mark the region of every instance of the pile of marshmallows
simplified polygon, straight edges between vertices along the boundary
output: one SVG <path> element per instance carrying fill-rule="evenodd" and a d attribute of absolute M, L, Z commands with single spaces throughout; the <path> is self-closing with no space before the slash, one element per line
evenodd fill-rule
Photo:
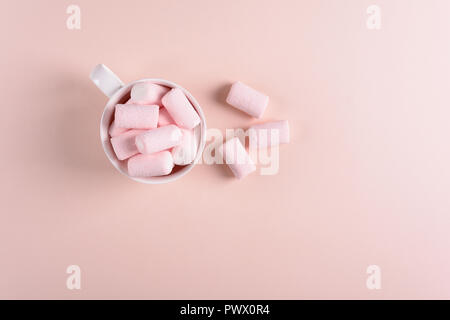
<path fill-rule="evenodd" d="M 198 147 L 197 130 L 193 129 L 200 124 L 201 119 L 181 89 L 177 88 L 172 89 L 149 82 L 139 82 L 132 87 L 130 100 L 124 104 L 116 104 L 115 109 L 114 120 L 109 128 L 109 133 L 111 137 L 111 144 L 118 159 L 122 161 L 128 159 L 128 174 L 133 177 L 150 177 L 170 174 L 175 165 L 186 165 L 192 162 L 196 155 Z"/>
<path fill-rule="evenodd" d="M 150 177 L 167 175 L 171 173 L 175 165 L 183 166 L 191 163 L 197 155 L 199 139 L 199 126 L 201 121 L 199 116 L 181 89 L 177 88 L 169 88 L 150 82 L 139 82 L 132 87 L 130 100 L 124 104 L 116 104 L 115 109 L 114 119 L 109 128 L 110 142 L 119 161 L 128 160 L 128 174 L 133 177 Z M 256 118 L 261 118 L 268 104 L 269 97 L 239 82 L 232 85 L 226 102 Z M 287 121 L 276 121 L 257 125 L 251 127 L 250 145 L 263 148 L 269 147 L 275 144 L 289 142 L 289 127 Z M 240 179 L 257 169 L 238 138 L 234 137 L 223 144 L 222 155 L 235 176 Z M 268 139 L 260 139 L 259 131 L 277 130 L 279 139 L 275 141 Z"/>

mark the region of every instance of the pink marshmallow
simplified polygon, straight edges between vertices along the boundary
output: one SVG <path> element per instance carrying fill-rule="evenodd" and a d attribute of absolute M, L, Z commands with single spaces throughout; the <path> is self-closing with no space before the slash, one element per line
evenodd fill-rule
<path fill-rule="evenodd" d="M 223 143 L 223 150 L 220 151 L 224 157 L 225 162 L 229 167 L 235 176 L 239 179 L 243 178 L 252 172 L 256 170 L 256 167 L 252 160 L 249 156 L 244 147 L 237 136 Z"/>
<path fill-rule="evenodd" d="M 129 130 L 126 128 L 120 128 L 116 125 L 115 121 L 113 121 L 110 126 L 108 132 L 111 137 L 114 137 L 119 135 Z"/>
<path fill-rule="evenodd" d="M 290 134 L 289 125 L 287 119 L 282 121 L 278 121 L 268 122 L 261 124 L 254 125 L 249 128 L 249 148 L 264 148 L 274 146 L 285 143 L 289 143 L 290 139 Z"/>
<path fill-rule="evenodd" d="M 136 105 L 151 105 L 146 103 L 142 102 L 136 102 L 131 100 L 131 98 L 124 104 L 128 105 L 132 104 Z M 152 105 L 156 105 L 155 104 L 151 104 Z"/>
<path fill-rule="evenodd" d="M 117 104 L 115 110 L 115 122 L 117 127 L 122 128 L 147 129 L 155 128 L 157 127 L 159 112 L 159 106 L 155 105 L 150 105 L 148 106 L 144 105 L 126 104 Z"/>
<path fill-rule="evenodd" d="M 170 174 L 174 166 L 174 165 L 171 153 L 168 151 L 163 151 L 158 153 L 147 155 L 140 154 L 133 157 L 128 160 L 128 172 L 130 176 L 135 177 L 148 177 L 161 176 Z"/>
<path fill-rule="evenodd" d="M 143 104 L 142 103 L 150 105 L 156 104 L 161 105 L 161 100 L 164 95 L 171 90 L 167 87 L 163 86 L 153 83 L 149 82 L 139 82 L 132 87 L 130 96 L 132 96 L 130 100 L 139 104 Z"/>
<path fill-rule="evenodd" d="M 158 125 L 159 127 L 164 126 L 171 124 L 175 124 L 175 122 L 169 114 L 166 108 L 162 107 L 161 107 L 159 111 Z"/>
<path fill-rule="evenodd" d="M 144 130 L 130 130 L 122 134 L 114 137 L 110 139 L 113 148 L 116 155 L 119 160 L 124 160 L 138 153 L 139 152 L 135 144 L 135 140 L 136 136 L 146 131 Z"/>
<path fill-rule="evenodd" d="M 226 100 L 227 103 L 236 108 L 256 118 L 261 118 L 267 106 L 269 101 L 269 97 L 242 83 L 238 81 L 232 85 Z"/>
<path fill-rule="evenodd" d="M 170 115 L 173 119 L 178 125 L 187 129 L 192 129 L 200 123 L 200 118 L 199 116 L 187 98 L 184 94 L 180 88 L 174 88 L 165 95 L 162 99 L 162 103 L 167 110 Z"/>
<path fill-rule="evenodd" d="M 165 150 L 173 147 L 181 143 L 182 136 L 182 132 L 177 126 L 173 125 L 169 125 L 167 126 L 161 127 L 151 130 L 145 132 L 137 136 L 135 140 L 136 146 L 140 153 L 146 154 L 150 154 Z"/>
<path fill-rule="evenodd" d="M 195 158 L 197 154 L 198 146 L 197 135 L 195 134 L 193 129 L 189 130 L 185 129 L 181 129 L 183 136 L 180 144 L 174 147 L 171 152 L 175 165 L 187 165 L 191 163 Z"/>

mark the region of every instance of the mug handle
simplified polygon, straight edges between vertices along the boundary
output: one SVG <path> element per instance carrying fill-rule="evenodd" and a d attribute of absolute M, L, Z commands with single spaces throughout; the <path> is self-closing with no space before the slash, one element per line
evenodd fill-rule
<path fill-rule="evenodd" d="M 125 85 L 108 67 L 103 64 L 99 64 L 95 66 L 90 75 L 90 78 L 94 83 L 107 97 L 111 97 L 120 89 Z"/>

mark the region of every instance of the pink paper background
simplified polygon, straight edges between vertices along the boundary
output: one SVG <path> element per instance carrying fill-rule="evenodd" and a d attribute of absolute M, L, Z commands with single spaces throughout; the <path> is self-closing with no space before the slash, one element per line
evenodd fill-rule
<path fill-rule="evenodd" d="M 355 298 L 360 299 L 401 298 L 450 298 L 450 150 L 449 146 L 450 2 L 446 0 L 361 0 L 219 1 L 213 0 L 119 1 L 105 0 L 1 1 L 0 13 L 1 105 L 0 298 L 46 298 L 255 299 Z M 271 100 L 264 119 L 289 119 L 292 130 L 292 143 L 280 148 L 280 172 L 273 177 L 255 174 L 242 181 L 235 181 L 224 166 L 198 166 L 182 180 L 166 185 L 151 186 L 133 182 L 114 170 L 104 155 L 99 138 L 99 121 L 106 99 L 87 77 L 96 63 L 105 63 L 126 82 L 146 77 L 158 77 L 177 82 L 189 90 L 203 106 L 209 127 L 222 129 L 249 126 L 250 118 L 223 103 L 229 83 L 238 79 L 268 94 Z M 366 28 L 366 8 L 373 3 L 382 8 L 382 30 L 372 32 Z M 66 289 L 66 267 L 73 264 L 82 267 L 82 290 Z M 72 3 L 81 7 L 81 30 L 71 31 L 66 28 L 66 7 Z M 381 266 L 382 290 L 366 289 L 366 267 L 372 264 Z"/>

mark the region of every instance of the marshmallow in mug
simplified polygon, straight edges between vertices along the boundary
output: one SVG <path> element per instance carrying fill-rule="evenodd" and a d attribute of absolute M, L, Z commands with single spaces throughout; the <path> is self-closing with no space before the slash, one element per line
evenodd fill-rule
<path fill-rule="evenodd" d="M 116 126 L 120 128 L 147 129 L 156 128 L 158 124 L 159 110 L 159 105 L 147 105 L 125 104 L 117 104 L 115 110 L 115 117 L 114 121 Z"/>
<path fill-rule="evenodd" d="M 180 88 L 174 88 L 166 94 L 162 99 L 162 103 L 168 112 L 171 117 L 176 123 L 178 126 L 183 127 L 187 129 L 192 129 L 198 125 L 199 125 L 201 120 L 199 116 L 187 98 L 184 94 Z"/>
<path fill-rule="evenodd" d="M 128 173 L 133 177 L 146 177 L 161 176 L 170 174 L 174 166 L 174 164 L 171 153 L 168 151 L 164 151 L 156 153 L 147 155 L 141 154 L 136 155 L 128 160 Z"/>
<path fill-rule="evenodd" d="M 162 107 L 159 110 L 158 126 L 161 127 L 161 126 L 165 126 L 171 124 L 175 124 L 175 122 L 169 114 L 166 108 Z"/>
<path fill-rule="evenodd" d="M 175 125 L 169 125 L 167 126 L 159 127 L 159 128 L 147 131 L 144 133 L 136 136 L 135 143 L 140 153 L 145 154 L 151 154 L 166 150 L 178 145 L 181 143 L 182 135 L 183 135 L 180 129 Z"/>
<path fill-rule="evenodd" d="M 137 136 L 145 132 L 145 130 L 136 130 L 134 129 L 113 137 L 110 140 L 114 151 L 116 155 L 119 160 L 123 160 L 127 159 L 132 156 L 139 153 L 135 143 L 135 140 Z"/>
<path fill-rule="evenodd" d="M 113 121 L 110 126 L 108 132 L 111 137 L 114 137 L 119 135 L 129 130 L 130 129 L 125 128 L 121 128 L 117 126 L 115 121 Z"/>
<path fill-rule="evenodd" d="M 130 103 L 145 104 L 155 104 L 160 105 L 162 104 L 161 99 L 170 89 L 166 87 L 154 83 L 148 82 L 139 82 L 132 87 L 130 95 Z"/>

